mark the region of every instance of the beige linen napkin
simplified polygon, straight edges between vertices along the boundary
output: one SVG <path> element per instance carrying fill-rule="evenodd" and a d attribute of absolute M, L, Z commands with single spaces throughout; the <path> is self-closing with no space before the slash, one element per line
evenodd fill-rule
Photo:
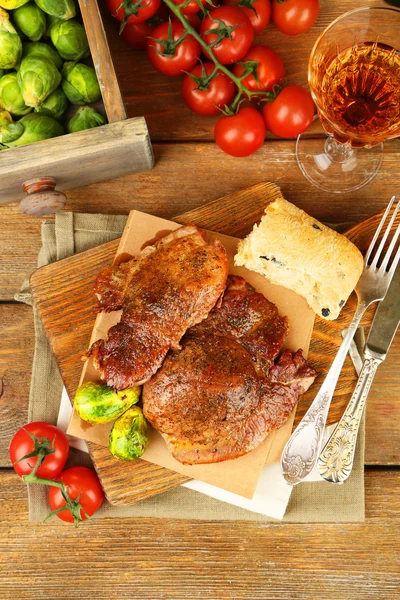
<path fill-rule="evenodd" d="M 353 473 L 344 485 L 338 486 L 323 482 L 304 483 L 294 488 L 283 522 L 359 522 L 364 520 L 364 426 L 359 436 Z M 247 520 L 269 522 L 276 522 L 275 520 L 212 498 L 183 487 L 178 487 L 130 507 L 115 506 L 105 502 L 94 517 L 150 517 L 213 520 Z M 116 238 L 121 235 L 126 220 L 125 216 L 65 213 L 57 213 L 55 223 L 44 222 L 42 226 L 42 247 L 39 254 L 38 267 Z M 36 338 L 29 403 L 29 421 L 44 420 L 56 424 L 63 384 L 42 325 L 34 308 L 34 319 Z M 31 521 L 43 520 L 48 513 L 47 490 L 41 486 L 29 485 L 29 517 Z M 90 464 L 90 457 L 85 453 L 72 448 L 68 464 Z M 22 293 L 17 295 L 15 299 L 32 304 L 28 287 L 26 283 Z"/>

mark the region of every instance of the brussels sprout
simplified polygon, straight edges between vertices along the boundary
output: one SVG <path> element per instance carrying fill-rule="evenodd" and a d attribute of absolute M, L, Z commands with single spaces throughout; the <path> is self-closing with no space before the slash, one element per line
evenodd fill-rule
<path fill-rule="evenodd" d="M 46 18 L 45 13 L 38 8 L 34 2 L 30 2 L 15 10 L 12 14 L 12 19 L 17 28 L 28 38 L 33 41 L 37 41 L 44 35 L 46 28 Z"/>
<path fill-rule="evenodd" d="M 87 106 L 85 106 L 80 108 L 70 120 L 67 125 L 67 129 L 68 133 L 72 133 L 88 129 L 93 128 L 106 124 L 106 119 L 99 113 L 92 108 Z"/>
<path fill-rule="evenodd" d="M 76 8 L 74 0 L 34 0 L 38 7 L 47 14 L 58 18 L 63 20 L 67 20 L 75 17 L 76 13 Z"/>
<path fill-rule="evenodd" d="M 34 56 L 24 57 L 17 75 L 17 80 L 22 92 L 25 104 L 28 106 L 36 107 L 48 97 L 58 86 L 61 80 L 61 75 L 54 65 L 54 63 L 47 59 Z"/>
<path fill-rule="evenodd" d="M 46 17 L 47 24 L 45 33 L 45 37 L 50 38 L 51 28 L 57 23 L 63 22 L 63 20 L 53 16 L 47 14 Z"/>
<path fill-rule="evenodd" d="M 23 99 L 22 93 L 17 81 L 17 74 L 15 73 L 9 73 L 3 76 L 0 80 L 0 107 L 15 116 L 20 116 L 25 115 L 32 111 L 31 107 L 26 106 Z"/>
<path fill-rule="evenodd" d="M 58 53 L 53 47 L 48 44 L 41 42 L 27 42 L 23 44 L 23 58 L 30 56 L 35 56 L 41 58 L 45 58 L 52 61 L 56 68 L 60 70 L 63 64 L 63 60 Z"/>
<path fill-rule="evenodd" d="M 87 38 L 84 26 L 77 21 L 73 20 L 69 20 L 54 24 L 50 31 L 51 39 L 58 52 L 63 59 L 71 61 L 78 61 L 87 57 L 90 56 L 90 52 Z"/>
<path fill-rule="evenodd" d="M 113 421 L 134 404 L 138 402 L 140 397 L 140 387 L 134 387 L 119 391 L 116 391 L 112 388 L 104 384 L 99 384 L 92 382 L 87 382 L 79 387 L 75 395 L 74 402 L 74 407 L 78 415 L 85 421 L 94 424 L 103 424 Z"/>
<path fill-rule="evenodd" d="M 11 114 L 7 111 L 3 110 L 5 111 L 0 111 L 0 127 L 4 125 L 6 125 L 13 122 L 13 120 Z"/>
<path fill-rule="evenodd" d="M 109 448 L 111 453 L 117 458 L 124 460 L 134 460 L 142 456 L 148 443 L 147 428 L 147 424 L 142 411 L 139 407 L 134 406 L 125 411 L 115 422 L 110 433 L 109 442 Z"/>
<path fill-rule="evenodd" d="M 28 2 L 30 0 L 0 0 L 0 7 L 1 7 L 7 10 L 13 10 L 18 8 L 22 6 Z"/>
<path fill-rule="evenodd" d="M 45 115 L 41 115 L 36 113 L 32 113 L 22 117 L 19 121 L 5 125 L 0 128 L 0 142 L 8 147 L 16 147 L 42 140 L 56 137 L 64 133 L 63 127 L 55 120 Z"/>
<path fill-rule="evenodd" d="M 9 15 L 4 10 L 0 8 L 0 68 L 5 69 L 12 69 L 17 65 L 22 55 L 22 43 L 20 38 L 14 27 L 9 20 Z"/>
<path fill-rule="evenodd" d="M 63 67 L 62 72 L 63 79 L 62 86 L 64 92 L 71 103 L 81 105 L 91 103 L 100 99 L 101 95 L 100 89 L 94 69 L 82 63 L 66 62 Z"/>
<path fill-rule="evenodd" d="M 66 111 L 69 105 L 68 100 L 60 86 L 51 94 L 36 108 L 35 107 L 35 112 L 47 115 L 57 120 L 61 119 Z"/>

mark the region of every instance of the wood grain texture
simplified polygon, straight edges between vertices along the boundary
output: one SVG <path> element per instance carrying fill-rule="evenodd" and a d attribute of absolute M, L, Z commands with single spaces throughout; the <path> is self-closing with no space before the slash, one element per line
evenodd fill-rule
<path fill-rule="evenodd" d="M 400 508 L 399 495 L 392 492 L 400 486 L 400 472 L 367 472 L 365 483 L 367 513 L 365 524 L 313 525 L 263 524 L 255 522 L 208 522 L 160 519 L 95 520 L 76 529 L 55 519 L 44 525 L 27 523 L 26 488 L 14 473 L 2 471 L 0 475 L 0 494 L 2 501 L 0 548 L 0 581 L 1 597 L 10 600 L 87 599 L 106 600 L 135 599 L 168 600 L 275 600 L 300 599 L 323 600 L 395 600 L 399 598 L 400 582 L 400 545 L 398 533 L 400 522 Z"/>

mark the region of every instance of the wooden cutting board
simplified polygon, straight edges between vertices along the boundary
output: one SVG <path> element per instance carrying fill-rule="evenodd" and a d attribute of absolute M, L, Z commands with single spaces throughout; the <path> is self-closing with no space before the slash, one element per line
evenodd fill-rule
<path fill-rule="evenodd" d="M 102 268 L 111 264 L 120 240 L 110 242 L 38 269 L 31 277 L 31 287 L 34 300 L 59 367 L 69 396 L 73 397 L 78 384 L 82 368 L 80 357 L 87 348 L 95 318 L 93 288 L 96 276 Z M 120 461 L 114 458 L 106 448 L 89 442 L 90 454 L 109 501 L 114 504 L 129 505 L 150 497 L 187 481 L 186 477 L 140 459 L 131 463 Z M 260 219 L 266 205 L 280 195 L 279 189 L 272 183 L 263 183 L 230 195 L 173 218 L 180 223 L 192 222 L 203 228 L 238 237 L 244 237 Z M 306 411 L 333 359 L 341 340 L 341 331 L 351 319 L 355 306 L 351 298 L 337 321 L 329 322 L 316 318 L 309 354 L 309 359 L 319 374 L 317 382 L 303 398 L 298 407 L 296 418 L 296 423 Z M 329 415 L 329 422 L 333 423 L 339 419 L 355 385 L 356 376 L 351 361 L 347 360 L 343 369 Z M 364 251 L 376 225 L 373 218 L 349 231 L 346 235 Z M 372 318 L 370 314 L 366 322 Z"/>

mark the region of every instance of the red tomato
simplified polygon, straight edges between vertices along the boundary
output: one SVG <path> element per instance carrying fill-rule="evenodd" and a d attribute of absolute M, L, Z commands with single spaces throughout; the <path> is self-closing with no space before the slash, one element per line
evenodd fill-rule
<path fill-rule="evenodd" d="M 191 0 L 187 6 L 183 8 L 181 8 L 181 13 L 185 15 L 188 15 L 198 13 L 200 9 L 198 2 L 195 1 L 197 0 Z M 171 0 L 173 1 L 175 5 L 179 6 L 185 2 L 187 0 Z M 199 0 L 203 6 L 206 5 L 207 0 Z"/>
<path fill-rule="evenodd" d="M 184 32 L 184 28 L 182 24 L 176 21 L 170 23 L 163 23 L 155 28 L 152 34 L 153 39 L 147 39 L 147 51 L 150 62 L 159 72 L 169 76 L 178 76 L 182 75 L 184 71 L 189 71 L 193 68 L 201 54 L 200 44 L 189 34 L 175 49 L 171 54 L 167 53 L 161 44 L 155 40 L 159 39 L 166 41 L 169 39 L 169 28 L 171 27 L 173 41 L 178 40 Z"/>
<path fill-rule="evenodd" d="M 272 49 L 266 46 L 254 46 L 248 52 L 241 62 L 254 61 L 258 62 L 257 73 L 258 83 L 252 73 L 242 79 L 242 84 L 251 91 L 272 91 L 273 87 L 281 81 L 284 75 L 284 65 L 279 55 Z M 244 71 L 244 67 L 240 64 L 235 64 L 233 71 L 236 76 L 240 77 Z"/>
<path fill-rule="evenodd" d="M 231 36 L 223 38 L 217 45 L 211 47 L 216 58 L 223 64 L 231 64 L 242 59 L 249 50 L 254 38 L 254 32 L 249 18 L 241 9 L 236 6 L 221 6 L 211 11 L 202 22 L 200 33 L 201 37 L 207 44 L 211 44 L 218 39 L 218 33 L 206 33 L 210 30 L 217 30 L 222 25 L 218 22 L 221 21 L 227 26 L 225 34 Z M 209 55 L 205 52 L 208 57 Z"/>
<path fill-rule="evenodd" d="M 17 431 L 11 441 L 9 452 L 11 461 L 17 474 L 21 476 L 30 474 L 37 461 L 37 456 L 33 456 L 22 460 L 18 462 L 22 457 L 32 453 L 35 449 L 46 448 L 50 450 L 54 448 L 54 452 L 48 453 L 36 473 L 36 476 L 47 479 L 53 479 L 59 475 L 63 470 L 69 454 L 69 447 L 67 438 L 63 431 L 51 424 L 44 422 L 31 422 Z M 35 441 L 31 438 L 29 434 L 36 436 L 37 440 Z"/>
<path fill-rule="evenodd" d="M 270 0 L 223 0 L 223 5 L 237 5 L 246 13 L 250 20 L 254 31 L 257 34 L 262 32 L 267 26 L 271 17 L 271 5 Z"/>
<path fill-rule="evenodd" d="M 231 79 L 223 73 L 219 72 L 217 76 L 209 82 L 208 87 L 204 89 L 187 74 L 182 83 L 182 92 L 183 100 L 190 110 L 199 115 L 207 116 L 220 114 L 218 107 L 222 108 L 226 105 L 229 105 L 233 99 L 235 94 L 235 86 Z M 214 63 L 206 62 L 202 65 L 196 65 L 189 73 L 199 79 L 203 76 L 203 67 L 207 77 L 214 71 Z"/>
<path fill-rule="evenodd" d="M 79 503 L 85 512 L 90 516 L 96 512 L 103 502 L 104 498 L 104 492 L 102 488 L 98 477 L 92 469 L 80 466 L 76 466 L 65 470 L 56 480 L 61 481 L 66 485 L 68 494 L 71 500 L 75 500 L 79 497 Z M 52 510 L 56 510 L 66 505 L 66 502 L 59 487 L 50 487 L 48 497 L 50 506 Z M 66 522 L 74 522 L 75 520 L 69 509 L 57 513 L 57 517 Z M 87 520 L 85 514 L 80 509 L 81 520 Z"/>
<path fill-rule="evenodd" d="M 202 22 L 197 13 L 196 14 L 192 13 L 194 14 L 185 15 L 186 20 L 187 20 L 194 29 L 199 33 L 201 28 L 201 24 Z M 178 18 L 174 15 L 172 15 L 172 20 L 175 21 L 180 22 Z"/>
<path fill-rule="evenodd" d="M 266 130 L 264 121 L 261 115 L 255 108 L 249 107 L 242 107 L 235 116 L 224 116 L 217 122 L 214 131 L 214 137 L 217 144 L 224 152 L 232 156 L 239 157 L 249 156 L 258 150 L 263 144 L 265 138 Z"/>
<path fill-rule="evenodd" d="M 278 136 L 288 138 L 295 137 L 305 131 L 309 126 L 313 120 L 314 112 L 314 104 L 310 93 L 302 87 L 297 85 L 292 85 L 284 88 L 273 102 L 266 102 L 263 108 L 263 115 L 268 130 Z"/>
<path fill-rule="evenodd" d="M 161 4 L 161 0 L 107 0 L 107 6 L 110 13 L 120 21 L 124 23 L 136 23 L 145 21 L 153 16 L 158 10 Z"/>
<path fill-rule="evenodd" d="M 319 13 L 319 0 L 272 0 L 272 19 L 277 28 L 284 34 L 294 36 L 306 32 L 314 25 Z"/>
<path fill-rule="evenodd" d="M 153 28 L 149 25 L 147 21 L 143 21 L 145 22 L 133 23 L 128 22 L 124 28 L 121 34 L 122 37 L 127 44 L 134 49 L 146 49 L 147 38 L 151 36 L 153 32 Z"/>

